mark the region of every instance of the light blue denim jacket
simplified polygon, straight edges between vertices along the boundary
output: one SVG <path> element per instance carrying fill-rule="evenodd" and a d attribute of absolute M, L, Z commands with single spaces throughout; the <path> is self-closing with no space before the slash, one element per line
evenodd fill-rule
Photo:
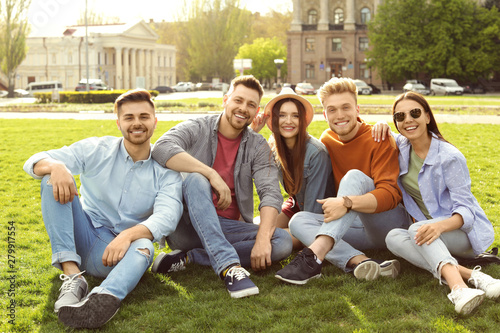
<path fill-rule="evenodd" d="M 253 181 L 260 199 L 259 210 L 264 206 L 274 207 L 280 213 L 283 200 L 279 185 L 277 168 L 274 162 L 271 151 L 264 137 L 247 127 L 243 132 L 235 163 L 234 174 L 235 193 L 241 215 L 246 222 L 253 223 L 253 213 L 254 209 L 253 196 Z M 217 134 L 220 120 L 222 114 L 202 117 L 185 121 L 173 127 L 157 140 L 153 148 L 152 157 L 163 167 L 169 159 L 178 153 L 185 152 L 212 168 L 216 155 L 218 138 Z"/>
<path fill-rule="evenodd" d="M 494 240 L 494 232 L 493 227 L 471 191 L 471 181 L 465 158 L 461 152 L 452 145 L 439 139 L 433 134 L 430 148 L 418 177 L 418 182 L 423 201 L 432 218 L 450 217 L 455 213 L 462 215 L 464 223 L 461 228 L 468 236 L 474 253 L 478 254 L 486 250 Z M 400 151 L 399 155 L 400 177 L 408 172 L 411 144 L 403 135 L 395 135 L 396 141 Z M 398 184 L 403 194 L 404 205 L 412 217 L 418 221 L 427 220 L 410 195 L 404 190 L 399 177 Z"/>
<path fill-rule="evenodd" d="M 33 172 L 33 167 L 38 161 L 50 157 L 64 163 L 73 175 L 80 175 L 81 186 L 79 191 L 83 209 L 90 217 L 95 228 L 106 227 L 116 234 L 138 224 L 146 226 L 152 234 L 155 242 L 159 242 L 160 246 L 164 246 L 164 237 L 173 232 L 176 228 L 182 213 L 182 179 L 179 173 L 162 167 L 152 159 L 151 155 L 145 160 L 134 162 L 124 146 L 123 138 L 107 136 L 99 138 L 95 137 L 82 140 L 62 148 L 39 153 L 32 156 L 25 162 L 23 169 L 35 179 L 42 179 Z"/>
<path fill-rule="evenodd" d="M 296 202 L 301 211 L 314 212 L 312 213 L 323 214 L 322 205 L 317 202 L 316 199 L 323 199 L 332 194 L 330 193 L 334 186 L 331 163 L 329 155 L 323 143 L 311 136 L 306 143 L 306 152 L 304 161 L 303 180 L 301 188 L 295 196 Z M 280 180 L 283 185 L 283 177 L 281 169 L 279 167 L 280 175 Z M 330 194 L 325 194 L 328 189 Z"/>

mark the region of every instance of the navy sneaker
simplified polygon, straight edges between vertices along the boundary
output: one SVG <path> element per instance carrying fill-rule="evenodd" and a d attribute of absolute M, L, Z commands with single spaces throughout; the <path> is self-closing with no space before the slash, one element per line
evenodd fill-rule
<path fill-rule="evenodd" d="M 353 273 L 357 279 L 362 279 L 370 281 L 376 279 L 381 276 L 385 276 L 394 278 L 398 276 L 400 269 L 400 264 L 398 260 L 391 260 L 383 261 L 372 259 L 366 259 L 355 266 Z"/>
<path fill-rule="evenodd" d="M 297 254 L 297 256 L 286 266 L 280 270 L 276 273 L 275 277 L 283 281 L 293 284 L 302 285 L 307 283 L 310 279 L 317 278 L 321 277 L 321 272 L 322 264 L 319 264 L 316 260 L 316 256 L 312 250 L 308 248 L 305 248 Z"/>
<path fill-rule="evenodd" d="M 224 279 L 226 286 L 229 293 L 232 298 L 240 298 L 255 295 L 259 293 L 258 287 L 251 281 L 249 277 L 250 273 L 240 266 L 233 266 L 227 271 Z"/>
<path fill-rule="evenodd" d="M 59 319 L 67 326 L 77 328 L 99 328 L 109 321 L 118 312 L 120 305 L 120 299 L 113 295 L 109 294 L 99 294 L 96 293 L 88 295 L 90 296 L 77 304 L 61 306 L 58 312 Z"/>
<path fill-rule="evenodd" d="M 180 271 L 186 269 L 186 253 L 179 250 L 175 250 L 167 254 L 163 252 L 158 255 L 153 264 L 151 270 L 154 273 L 159 273 L 166 274 L 172 272 Z"/>

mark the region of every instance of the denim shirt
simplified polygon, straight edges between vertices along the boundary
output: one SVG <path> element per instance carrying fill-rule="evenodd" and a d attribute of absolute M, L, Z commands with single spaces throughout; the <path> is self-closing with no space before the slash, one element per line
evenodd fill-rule
<path fill-rule="evenodd" d="M 418 177 L 418 182 L 423 201 L 430 214 L 433 218 L 444 217 L 450 217 L 455 213 L 462 215 L 464 224 L 460 229 L 467 234 L 474 252 L 478 254 L 486 250 L 494 240 L 494 232 L 493 227 L 471 191 L 471 181 L 465 158 L 461 152 L 452 145 L 439 139 L 433 134 L 430 148 Z M 400 151 L 399 158 L 400 176 L 408 172 L 411 144 L 403 135 L 396 135 L 396 141 Z M 412 217 L 418 221 L 427 220 L 423 214 L 409 194 L 404 190 L 399 177 L 398 182 L 403 194 L 404 205 Z"/>
<path fill-rule="evenodd" d="M 328 152 L 325 145 L 311 135 L 306 143 L 306 150 L 304 162 L 303 179 L 302 185 L 299 191 L 295 196 L 296 202 L 301 211 L 314 212 L 312 213 L 323 214 L 322 205 L 315 200 L 319 199 L 323 199 L 331 195 L 326 195 L 327 189 L 331 190 L 334 187 L 331 162 Z M 280 180 L 283 184 L 283 177 L 281 169 L 279 167 L 280 175 Z"/>
<path fill-rule="evenodd" d="M 243 132 L 235 163 L 234 175 L 235 193 L 239 209 L 243 219 L 247 222 L 253 223 L 253 213 L 254 209 L 253 196 L 253 181 L 260 199 L 259 210 L 265 206 L 273 207 L 280 213 L 283 200 L 278 182 L 278 170 L 274 163 L 271 151 L 264 137 L 247 127 Z M 212 167 L 216 156 L 218 139 L 217 135 L 220 119 L 224 113 L 188 120 L 176 125 L 159 138 L 153 147 L 152 156 L 160 165 L 165 166 L 167 161 L 176 154 L 186 152 L 206 165 Z"/>
<path fill-rule="evenodd" d="M 81 186 L 79 191 L 83 209 L 90 217 L 95 228 L 105 227 L 117 234 L 138 224 L 146 226 L 154 237 L 154 241 L 164 245 L 164 238 L 175 230 L 182 213 L 182 179 L 179 173 L 162 167 L 149 156 L 147 160 L 138 161 L 134 163 L 125 148 L 122 138 L 107 136 L 99 138 L 95 137 L 82 140 L 65 147 L 36 154 L 29 158 L 24 165 L 23 169 L 35 179 L 42 179 L 33 172 L 34 165 L 40 160 L 50 157 L 64 163 L 73 175 L 80 175 Z"/>

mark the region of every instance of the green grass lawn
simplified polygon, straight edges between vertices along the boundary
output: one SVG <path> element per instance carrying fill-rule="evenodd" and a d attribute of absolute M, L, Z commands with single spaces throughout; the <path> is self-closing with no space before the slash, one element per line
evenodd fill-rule
<path fill-rule="evenodd" d="M 262 273 L 252 273 L 252 279 L 261 290 L 258 296 L 245 299 L 234 300 L 229 297 L 222 281 L 218 279 L 211 268 L 192 265 L 185 270 L 166 277 L 146 272 L 137 288 L 126 298 L 114 319 L 101 329 L 106 332 L 199 332 L 203 331 L 328 332 L 498 332 L 500 321 L 500 302 L 488 300 L 470 317 L 458 316 L 447 298 L 447 287 L 441 285 L 428 273 L 401 260 L 403 273 L 395 280 L 383 278 L 372 282 L 362 282 L 327 263 L 323 269 L 323 277 L 300 287 L 284 284 L 273 277 L 284 263 L 277 263 Z M 67 332 L 52 310 L 60 288 L 59 271 L 51 267 L 51 254 L 49 240 L 43 224 L 40 207 L 39 182 L 30 178 L 22 169 L 23 163 L 34 153 L 67 145 L 89 136 L 120 135 L 114 121 L 36 120 L 1 120 L 0 166 L 1 238 L 0 251 L 1 285 L 1 332 Z M 500 127 L 496 125 L 465 125 L 443 124 L 441 129 L 445 137 L 462 151 L 467 158 L 472 180 L 472 190 L 495 227 L 496 239 L 494 246 L 499 246 L 500 188 L 500 154 L 496 144 Z M 309 128 L 311 134 L 318 137 L 325 128 L 325 122 L 313 122 Z M 160 122 L 153 141 L 175 124 L 175 122 Z M 484 267 L 485 272 L 500 278 L 500 265 Z M 380 259 L 392 257 L 388 251 L 372 251 L 367 253 Z M 90 289 L 101 282 L 98 278 L 88 278 Z M 9 314 L 15 315 L 15 325 L 8 324 Z M 267 129 L 263 133 L 266 137 L 270 134 Z"/>

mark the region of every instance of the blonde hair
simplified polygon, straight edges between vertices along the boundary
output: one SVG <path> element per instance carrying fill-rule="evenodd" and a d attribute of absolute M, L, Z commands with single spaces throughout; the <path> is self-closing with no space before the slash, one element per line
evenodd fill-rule
<path fill-rule="evenodd" d="M 321 86 L 317 93 L 317 97 L 321 102 L 323 104 L 326 98 L 331 95 L 341 93 L 348 92 L 352 94 L 357 104 L 357 98 L 358 92 L 357 87 L 352 79 L 348 78 L 338 78 L 334 77 Z"/>

